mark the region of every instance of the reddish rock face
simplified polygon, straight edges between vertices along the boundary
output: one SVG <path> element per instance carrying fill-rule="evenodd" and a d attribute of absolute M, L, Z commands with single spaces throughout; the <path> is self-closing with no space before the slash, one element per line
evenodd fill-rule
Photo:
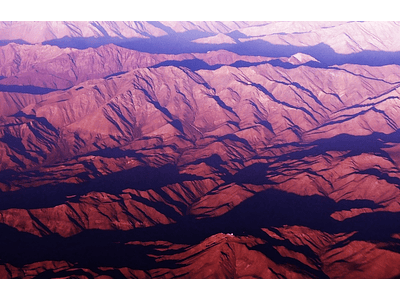
<path fill-rule="evenodd" d="M 290 28 L 284 23 L 209 22 L 91 23 L 55 23 L 46 27 L 40 23 L 1 23 L 0 39 L 24 39 L 20 32 L 40 31 L 32 45 L 8 44 L 0 48 L 0 242 L 0 278 L 394 278 L 400 276 L 400 206 L 399 65 L 390 63 L 396 54 L 383 52 L 397 45 L 383 41 L 375 56 L 384 60 L 369 64 L 359 62 L 370 49 L 361 43 L 351 56 L 341 56 L 345 51 L 312 57 L 315 37 L 321 32 L 336 30 L 355 36 L 353 42 L 365 35 L 368 39 L 368 23 L 293 23 Z M 140 51 L 114 44 L 82 49 L 36 44 L 48 40 L 46 30 L 66 31 L 66 26 L 81 38 L 92 37 L 87 30 L 92 27 L 132 37 L 151 36 L 155 46 L 162 37 L 165 43 L 178 40 L 185 34 L 198 34 L 182 44 L 182 53 Z M 249 39 L 258 36 L 282 52 L 281 56 L 254 55 Z M 271 38 L 271 32 L 292 44 L 292 53 Z M 382 29 L 397 28 L 397 23 L 379 23 Z M 184 50 L 203 49 L 201 53 Z"/>

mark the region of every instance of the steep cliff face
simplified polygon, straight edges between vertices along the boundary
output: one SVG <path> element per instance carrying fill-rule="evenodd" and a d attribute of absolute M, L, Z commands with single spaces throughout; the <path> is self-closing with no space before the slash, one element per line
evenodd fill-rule
<path fill-rule="evenodd" d="M 378 66 L 360 64 L 326 65 L 309 54 L 301 53 L 279 57 L 242 55 L 226 50 L 181 54 L 150 54 L 112 45 L 80 50 L 53 46 L 9 44 L 0 48 L 0 88 L 0 238 L 3 245 L 0 250 L 0 277 L 7 278 L 359 278 L 390 278 L 399 276 L 400 224 L 399 220 L 400 146 L 399 66 L 395 64 Z M 272 24 L 183 22 L 179 23 L 152 22 L 160 30 L 168 26 L 176 32 L 202 29 L 226 35 L 234 30 L 269 36 L 273 32 L 302 37 L 300 31 L 314 34 L 332 28 L 353 28 L 353 23 L 297 23 L 287 28 L 281 23 Z M 150 28 L 143 25 L 141 32 L 151 33 Z"/>

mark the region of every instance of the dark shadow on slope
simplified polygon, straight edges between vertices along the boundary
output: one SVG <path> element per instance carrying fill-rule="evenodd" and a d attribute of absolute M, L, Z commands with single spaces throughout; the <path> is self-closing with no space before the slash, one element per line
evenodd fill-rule
<path fill-rule="evenodd" d="M 112 44 L 116 44 L 122 40 L 118 37 L 89 37 L 85 38 L 81 37 L 63 37 L 65 38 L 50 40 L 51 41 L 46 41 L 41 44 L 48 45 L 57 46 L 60 48 L 75 48 L 80 50 L 90 48 L 95 48 L 99 47 L 103 45 Z"/>
<path fill-rule="evenodd" d="M 247 38 L 248 36 L 241 32 L 237 30 L 234 31 L 232 31 L 225 34 L 235 40 L 236 44 L 237 43 L 241 42 L 238 40 L 241 38 Z"/>
<path fill-rule="evenodd" d="M 253 86 L 266 95 L 275 102 L 284 106 L 295 109 L 300 110 L 309 116 L 317 123 L 319 123 L 318 122 L 313 115 L 313 114 L 303 107 L 297 107 L 287 102 L 280 100 L 279 100 L 269 91 L 263 86 L 259 84 L 255 83 L 250 83 L 249 85 Z"/>
<path fill-rule="evenodd" d="M 225 176 L 229 173 L 227 169 L 223 166 L 227 163 L 217 154 L 213 154 L 210 156 L 205 158 L 199 159 L 198 159 L 183 166 L 194 165 L 204 163 L 209 166 L 217 170 L 218 172 L 217 174 L 220 176 Z"/>
<path fill-rule="evenodd" d="M 222 100 L 219 96 L 210 94 L 207 94 L 207 96 L 213 98 L 221 108 L 228 111 L 233 114 L 239 119 L 239 118 L 233 109 L 224 102 Z"/>
<path fill-rule="evenodd" d="M 152 103 L 155 107 L 155 108 L 159 110 L 164 114 L 170 119 L 174 119 L 172 115 L 166 107 L 161 106 L 161 105 L 156 99 L 155 101 L 153 96 L 144 88 L 140 88 L 139 86 L 135 86 L 136 89 L 139 90 L 146 96 L 150 103 Z"/>
<path fill-rule="evenodd" d="M 107 77 L 104 77 L 104 79 L 108 79 L 112 77 L 119 76 L 124 74 L 128 72 L 126 71 L 123 71 L 115 73 L 105 76 Z"/>
<path fill-rule="evenodd" d="M 160 267 L 171 268 L 175 268 L 176 264 L 172 261 L 156 262 L 154 258 L 147 255 L 159 253 L 151 246 L 127 245 L 114 239 L 113 235 L 119 232 L 107 231 L 90 231 L 68 238 L 63 238 L 57 235 L 53 235 L 40 238 L 29 233 L 19 232 L 15 229 L 0 223 L 0 240 L 3 247 L 0 248 L 0 263 L 8 262 L 15 266 L 20 267 L 33 262 L 49 260 L 58 261 L 64 260 L 74 263 L 74 267 L 90 268 L 95 270 L 101 266 L 124 267 L 129 267 L 140 270 L 146 270 Z M 41 278 L 52 278 L 54 274 L 58 277 L 64 276 L 70 272 L 67 271 L 60 274 L 49 272 L 42 274 Z"/>
<path fill-rule="evenodd" d="M 300 65 L 294 65 L 290 63 L 281 61 L 282 60 L 276 59 L 268 62 L 268 64 L 269 64 L 275 67 L 280 67 L 286 69 L 291 69 L 296 68 Z"/>
<path fill-rule="evenodd" d="M 318 259 L 308 246 L 294 246 L 289 242 L 284 242 L 271 239 L 266 233 L 264 237 L 268 242 L 268 243 L 258 245 L 251 247 L 251 250 L 259 251 L 274 262 L 279 265 L 290 266 L 292 270 L 315 279 L 326 279 L 330 278 L 321 270 L 317 270 L 295 259 L 288 256 L 283 256 L 272 246 L 282 246 L 287 248 L 298 253 L 300 252 L 306 255 L 310 259 L 316 261 L 316 265 L 320 268 L 320 264 Z M 279 274 L 274 274 L 279 276 L 277 278 L 286 278 Z"/>
<path fill-rule="evenodd" d="M 172 28 L 165 25 L 158 21 L 148 21 L 148 23 L 164 31 L 168 34 L 170 35 L 175 34 L 177 33 L 172 29 Z"/>
<path fill-rule="evenodd" d="M 239 60 L 235 62 L 229 65 L 229 66 L 237 68 L 246 67 L 256 66 L 264 64 L 269 63 L 268 61 L 258 62 L 251 62 L 240 60 Z"/>
<path fill-rule="evenodd" d="M 372 111 L 378 114 L 385 114 L 384 112 L 371 105 L 365 105 L 370 107 L 351 115 L 343 115 L 340 120 L 333 120 L 325 123 L 313 129 L 313 131 L 321 130 L 321 128 L 322 128 L 347 122 L 360 116 L 362 116 Z M 386 120 L 393 128 L 396 126 L 393 122 L 388 116 Z M 356 107 L 364 107 L 361 105 L 353 106 Z M 318 98 L 317 101 L 319 102 Z"/>
<path fill-rule="evenodd" d="M 7 132 L 5 132 L 3 136 L 3 137 L 0 138 L 0 141 L 6 144 L 14 151 L 18 153 L 26 152 L 26 150 L 22 142 L 22 138 L 19 138 L 14 136 Z M 27 154 L 31 159 L 31 157 L 28 152 Z"/>
<path fill-rule="evenodd" d="M 59 132 L 45 117 L 38 117 L 35 115 L 29 115 L 23 112 L 23 111 L 19 111 L 13 115 L 11 116 L 19 118 L 20 117 L 35 121 L 43 125 L 47 129 L 51 131 L 58 136 Z"/>
<path fill-rule="evenodd" d="M 242 144 L 244 146 L 240 148 L 244 148 L 250 151 L 254 151 L 253 150 L 251 146 L 247 140 L 243 138 L 241 138 L 234 134 L 227 134 L 222 136 L 216 137 L 217 141 L 221 141 L 221 142 L 225 140 L 233 141 L 234 142 L 238 142 Z"/>
<path fill-rule="evenodd" d="M 9 44 L 12 43 L 18 44 L 21 45 L 29 45 L 31 44 L 21 39 L 16 39 L 18 40 L 0 40 L 0 46 L 4 46 Z"/>
<path fill-rule="evenodd" d="M 156 68 L 164 66 L 165 66 L 186 67 L 192 71 L 205 70 L 215 70 L 219 68 L 224 65 L 219 64 L 217 65 L 210 65 L 203 61 L 204 60 L 196 59 L 191 59 L 189 60 L 185 60 L 179 61 L 171 60 L 162 62 L 151 67 L 152 68 Z"/>
<path fill-rule="evenodd" d="M 226 50 L 234 52 L 240 55 L 247 55 L 271 57 L 289 57 L 297 53 L 302 53 L 307 54 L 317 59 L 321 63 L 313 62 L 308 62 L 306 65 L 319 67 L 323 67 L 335 65 L 352 64 L 374 66 L 382 66 L 392 64 L 400 65 L 400 51 L 394 52 L 365 50 L 357 53 L 349 54 L 338 54 L 328 45 L 322 43 L 312 46 L 275 45 L 265 41 L 259 40 L 255 40 L 226 47 Z M 292 67 L 284 63 L 283 66 Z"/>
<path fill-rule="evenodd" d="M 103 34 L 103 36 L 108 38 L 109 36 L 109 35 L 105 29 L 97 22 L 90 22 L 90 26 L 91 25 L 93 26 Z"/>
<path fill-rule="evenodd" d="M 29 86 L 25 85 L 21 86 L 17 85 L 0 85 L 0 92 L 20 93 L 24 93 L 31 94 L 40 95 L 47 94 L 51 92 L 56 91 L 56 89 L 44 88 L 45 87 Z"/>
<path fill-rule="evenodd" d="M 373 209 L 382 208 L 383 206 L 374 202 L 370 200 L 363 199 L 351 200 L 347 200 L 343 199 L 345 200 L 341 200 L 336 203 L 336 209 L 337 211 L 344 210 L 350 210 L 356 208 L 369 208 Z"/>
<path fill-rule="evenodd" d="M 48 279 L 59 278 L 78 279 L 83 278 L 94 279 L 93 274 L 87 271 L 80 269 L 76 270 L 47 270 L 41 273 L 34 277 L 36 279 Z M 116 269 L 108 270 L 102 270 L 94 268 L 92 270 L 100 276 L 108 276 L 113 279 L 125 279 L 126 277 L 120 271 Z"/>
<path fill-rule="evenodd" d="M 170 124 L 175 128 L 181 132 L 183 135 L 184 133 L 184 131 L 183 126 L 180 120 L 179 119 L 175 119 L 170 122 L 168 123 Z"/>
<path fill-rule="evenodd" d="M 298 65 L 297 67 L 303 66 L 307 66 L 313 68 L 327 68 L 329 67 L 328 64 L 314 61 L 310 61 L 304 64 Z"/>
<path fill-rule="evenodd" d="M 164 225 L 158 225 L 154 227 L 143 229 L 146 233 L 137 230 L 131 232 L 135 239 L 144 241 L 149 240 L 167 240 L 175 243 L 192 244 L 197 244 L 209 236 L 221 232 L 243 235 L 264 236 L 259 228 L 266 228 L 281 227 L 285 225 L 294 226 L 302 226 L 332 234 L 359 232 L 350 239 L 377 242 L 397 242 L 391 238 L 392 233 L 400 233 L 400 213 L 378 212 L 363 214 L 341 222 L 329 217 L 332 213 L 342 209 L 344 205 L 335 203 L 332 199 L 318 195 L 310 196 L 303 196 L 272 189 L 258 193 L 244 201 L 222 216 L 211 218 L 196 219 L 190 216 L 184 217 L 176 224 Z M 368 207 L 376 206 L 372 201 L 362 200 L 355 202 L 353 206 L 346 202 L 346 208 L 360 207 L 361 203 Z"/>
<path fill-rule="evenodd" d="M 400 51 L 394 52 L 365 50 L 357 53 L 347 54 L 341 54 L 337 53 L 328 45 L 322 43 L 312 46 L 276 45 L 260 39 L 243 42 L 239 42 L 240 34 L 231 31 L 230 36 L 236 40 L 236 44 L 205 44 L 192 42 L 196 39 L 214 36 L 216 34 L 194 30 L 178 33 L 159 23 L 155 22 L 155 26 L 165 30 L 168 34 L 160 37 L 140 38 L 104 37 L 74 38 L 66 37 L 44 42 L 43 44 L 55 45 L 61 48 L 70 47 L 80 49 L 85 49 L 91 47 L 95 48 L 107 44 L 114 44 L 126 48 L 143 52 L 163 54 L 202 53 L 209 51 L 225 50 L 233 52 L 240 55 L 272 57 L 289 57 L 299 52 L 310 55 L 318 60 L 321 63 L 313 62 L 306 63 L 310 66 L 323 67 L 335 65 L 352 64 L 375 66 L 380 66 L 392 64 L 400 65 Z M 276 61 L 281 67 L 293 68 L 293 65 L 284 63 L 282 64 Z"/>
<path fill-rule="evenodd" d="M 32 156 L 30 152 L 26 151 L 25 147 L 22 142 L 22 138 L 16 137 L 12 135 L 7 132 L 5 132 L 4 136 L 0 138 L 0 142 L 7 144 L 7 145 L 11 150 L 27 159 L 36 163 L 38 163 L 38 158 L 33 156 Z M 9 154 L 8 156 L 13 162 L 17 163 L 20 167 L 25 168 L 26 164 L 14 155 L 13 154 Z M 40 151 L 38 151 L 37 154 L 42 154 L 42 157 L 44 154 Z"/>
<path fill-rule="evenodd" d="M 273 133 L 274 135 L 275 133 L 271 124 L 271 123 L 266 120 L 262 120 L 257 123 L 263 126 Z"/>
<path fill-rule="evenodd" d="M 7 183 L 5 182 L 10 182 L 19 177 L 21 173 L 17 171 L 10 169 L 6 169 L 0 172 L 0 182 Z"/>
<path fill-rule="evenodd" d="M 171 60 L 162 62 L 151 67 L 152 68 L 157 68 L 162 66 L 166 66 L 185 67 L 192 71 L 205 70 L 215 70 L 225 65 L 226 64 L 220 64 L 210 65 L 200 59 L 191 59 L 189 60 L 185 60 L 179 61 Z M 291 69 L 296 68 L 302 65 L 306 66 L 315 67 L 319 67 L 321 68 L 325 66 L 316 62 L 311 63 L 311 62 L 299 65 L 294 65 L 290 63 L 284 62 L 278 59 L 274 60 L 257 62 L 251 62 L 239 60 L 229 65 L 231 67 L 239 68 L 244 67 L 258 66 L 260 65 L 269 64 L 275 67 L 281 67 L 285 69 Z"/>
<path fill-rule="evenodd" d="M 47 146 L 47 151 L 55 148 L 56 139 L 59 134 L 58 130 L 49 123 L 46 118 L 42 117 L 37 117 L 33 115 L 28 115 L 20 111 L 11 116 L 17 118 L 21 118 L 16 126 L 19 126 L 27 123 L 27 120 L 31 120 L 32 125 L 30 128 L 31 133 L 35 135 L 39 140 L 46 140 Z M 13 153 L 17 154 L 37 164 L 39 161 L 37 157 L 33 156 L 33 154 L 41 157 L 45 159 L 47 156 L 46 152 L 39 147 L 32 149 L 26 149 L 21 137 L 15 136 L 5 131 L 4 135 L 0 138 L 0 142 L 5 143 L 13 152 L 7 155 L 11 160 L 16 163 L 22 168 L 26 167 L 25 163 L 18 158 Z M 52 140 L 45 137 L 44 133 L 52 135 L 54 139 Z M 10 126 L 14 126 L 12 125 L 5 125 L 5 127 Z"/>
<path fill-rule="evenodd" d="M 294 159 L 298 160 L 307 157 L 317 156 L 323 154 L 325 154 L 329 151 L 340 151 L 349 152 L 343 155 L 346 157 L 356 156 L 364 153 L 368 153 L 377 155 L 391 160 L 389 154 L 383 150 L 390 147 L 389 143 L 400 143 L 400 129 L 390 134 L 387 134 L 375 132 L 367 136 L 357 136 L 346 134 L 341 134 L 330 138 L 317 140 L 308 144 L 299 144 L 294 146 L 305 147 L 313 147 L 310 149 L 296 151 L 277 157 L 277 161 L 282 161 Z M 286 145 L 280 145 L 278 146 L 274 146 L 274 148 L 288 146 Z"/>
<path fill-rule="evenodd" d="M 260 163 L 255 163 L 238 171 L 235 175 L 231 176 L 230 181 L 240 185 L 243 184 L 255 184 L 260 185 L 267 184 L 272 185 L 277 184 L 269 179 L 268 178 L 267 173 L 269 170 L 269 166 L 268 164 Z"/>
<path fill-rule="evenodd" d="M 195 43 L 191 43 L 192 40 L 213 36 L 215 34 L 194 30 L 190 30 L 185 32 L 179 33 L 174 32 L 170 34 L 158 37 L 142 38 L 131 38 L 109 37 L 102 37 L 76 38 L 66 37 L 49 41 L 43 42 L 43 44 L 54 45 L 63 48 L 71 47 L 79 49 L 96 48 L 108 44 L 114 44 L 118 46 L 133 50 L 150 53 L 171 54 L 206 52 L 211 48 L 220 49 L 220 47 L 216 47 Z"/>
<path fill-rule="evenodd" d="M 165 165 L 159 168 L 145 167 L 137 167 L 103 176 L 98 177 L 94 179 L 90 179 L 89 172 L 75 175 L 86 181 L 80 184 L 61 183 L 56 185 L 47 184 L 42 186 L 26 188 L 11 192 L 0 192 L 0 210 L 12 208 L 17 208 L 28 209 L 52 207 L 72 200 L 71 195 L 75 195 L 77 199 L 80 195 L 84 195 L 92 191 L 104 192 L 116 195 L 120 194 L 123 190 L 129 188 L 143 190 L 156 189 L 170 184 L 203 179 L 202 177 L 186 174 L 179 174 L 178 169 L 172 165 Z M 184 211 L 187 207 L 182 207 L 182 203 L 178 202 L 173 202 L 172 204 Z"/>
<path fill-rule="evenodd" d="M 174 261 L 165 261 L 157 262 L 149 254 L 162 254 L 151 246 L 125 245 L 130 241 L 169 241 L 176 244 L 196 245 L 208 237 L 218 233 L 233 233 L 237 235 L 251 235 L 266 240 L 268 244 L 253 247 L 252 249 L 262 252 L 276 263 L 292 267 L 297 270 L 316 278 L 327 278 L 321 270 L 315 270 L 292 258 L 282 256 L 275 250 L 273 246 L 283 246 L 290 250 L 302 253 L 318 264 L 318 258 L 308 246 L 297 246 L 286 240 L 273 239 L 260 228 L 272 228 L 287 225 L 305 226 L 311 229 L 318 230 L 329 233 L 350 233 L 357 231 L 349 240 L 355 240 L 396 243 L 390 236 L 400 231 L 400 213 L 393 213 L 381 212 L 365 214 L 341 222 L 334 220 L 329 216 L 340 207 L 331 199 L 320 196 L 305 197 L 272 189 L 257 194 L 241 203 L 230 211 L 220 217 L 197 219 L 193 216 L 182 217 L 173 224 L 156 226 L 125 231 L 86 230 L 74 236 L 67 238 L 62 238 L 57 235 L 52 235 L 39 238 L 27 233 L 20 232 L 0 223 L 0 243 L 8 246 L 0 247 L 0 257 L 2 263 L 8 262 L 16 266 L 22 266 L 29 263 L 48 260 L 75 262 L 77 267 L 88 268 L 107 267 L 121 267 L 125 266 L 137 269 L 145 270 L 157 268 L 175 268 L 181 266 Z"/>
<path fill-rule="evenodd" d="M 267 62 L 266 63 L 271 65 L 275 67 L 280 67 L 286 69 L 292 69 L 297 68 L 303 66 L 307 66 L 313 68 L 327 68 L 328 66 L 327 64 L 319 63 L 321 62 L 311 61 L 307 62 L 307 63 L 295 65 L 288 62 L 283 62 L 283 61 L 279 59 L 275 59 Z M 263 63 L 258 63 L 261 64 Z"/>
<path fill-rule="evenodd" d="M 111 158 L 117 158 L 128 157 L 132 157 L 138 160 L 142 160 L 141 159 L 146 156 L 134 150 L 123 150 L 119 148 L 106 148 L 91 152 L 90 152 L 84 155 L 85 156 L 92 156 L 90 155 Z M 81 156 L 79 156 L 72 158 L 74 159 L 79 157 Z"/>
<path fill-rule="evenodd" d="M 293 225 L 304 226 L 329 233 L 350 232 L 355 230 L 364 231 L 363 225 L 356 222 L 350 223 L 350 225 L 342 226 L 343 222 L 336 221 L 329 216 L 342 206 L 335 203 L 332 199 L 316 195 L 314 196 L 303 196 L 272 189 L 258 193 L 244 201 L 230 211 L 220 217 L 198 219 L 194 216 L 190 216 L 182 217 L 176 224 L 164 225 L 157 225 L 153 227 L 138 229 L 126 233 L 127 237 L 142 241 L 161 240 L 165 240 L 181 244 L 197 244 L 209 236 L 221 232 L 229 233 L 231 232 L 237 235 L 254 235 L 258 236 L 260 228 L 280 227 L 284 225 Z M 397 231 L 388 230 L 388 235 Z M 397 217 L 400 213 L 391 213 Z M 365 218 L 368 218 L 370 214 L 365 214 Z M 396 221 L 400 226 L 400 219 Z M 379 228 L 381 224 L 374 224 Z M 367 238 L 369 232 L 365 232 Z M 359 203 L 355 206 L 360 206 Z"/>
<path fill-rule="evenodd" d="M 390 184 L 396 185 L 397 188 L 400 188 L 400 179 L 397 177 L 392 177 L 385 173 L 383 173 L 379 170 L 374 168 L 369 168 L 371 169 L 364 170 L 357 173 L 362 174 L 371 175 L 376 177 L 379 179 L 384 180 Z"/>
<path fill-rule="evenodd" d="M 344 232 L 352 230 L 358 232 L 348 240 L 350 241 L 355 240 L 363 241 L 382 242 L 389 242 L 398 246 L 399 253 L 400 247 L 399 240 L 391 237 L 394 233 L 400 233 L 400 213 L 388 212 L 373 212 L 359 215 L 355 217 L 347 219 L 339 223 L 338 230 Z"/>
<path fill-rule="evenodd" d="M 153 208 L 158 212 L 175 220 L 179 219 L 181 216 L 174 208 L 167 204 L 163 202 L 157 201 L 158 202 L 148 200 L 148 199 L 129 193 L 132 199 L 149 207 Z M 175 201 L 166 193 L 160 188 L 155 189 L 155 191 L 167 202 L 174 205 L 176 207 L 182 212 L 186 211 L 186 206 L 182 203 Z"/>

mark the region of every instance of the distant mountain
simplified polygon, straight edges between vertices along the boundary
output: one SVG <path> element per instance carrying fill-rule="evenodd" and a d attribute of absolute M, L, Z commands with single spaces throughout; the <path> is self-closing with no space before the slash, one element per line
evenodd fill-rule
<path fill-rule="evenodd" d="M 232 32 L 239 29 L 269 24 L 269 22 L 205 22 L 201 21 L 187 22 L 169 22 L 171 21 L 160 22 L 126 21 L 115 21 L 111 22 L 107 21 L 74 21 L 70 22 L 64 21 L 40 22 L 6 22 L 0 22 L 0 40 L 21 40 L 30 43 L 41 43 L 55 39 L 60 39 L 65 37 L 78 38 L 101 37 L 136 38 L 141 38 L 158 37 L 169 34 L 180 33 L 191 31 L 197 31 L 206 32 L 214 34 Z"/>
<path fill-rule="evenodd" d="M 217 35 L 209 37 L 197 39 L 192 42 L 198 43 L 213 44 L 231 44 L 235 43 L 235 40 L 233 38 L 223 34 L 217 34 Z"/>
<path fill-rule="evenodd" d="M 12 43 L 0 48 L 0 86 L 0 91 L 23 91 L 15 87 L 3 87 L 7 86 L 32 86 L 46 88 L 37 91 L 48 92 L 52 89 L 66 89 L 87 80 L 111 76 L 139 68 L 156 66 L 162 63 L 186 66 L 195 68 L 199 67 L 206 68 L 215 65 L 229 65 L 243 59 L 251 63 L 266 61 L 266 58 L 256 57 L 245 57 L 223 50 L 200 53 L 172 55 L 166 54 L 150 54 L 124 48 L 110 44 L 96 48 L 90 48 L 81 50 L 68 48 L 62 49 L 55 46 L 27 45 L 20 45 Z"/>
<path fill-rule="evenodd" d="M 11 41 L 30 44 L 45 43 L 60 45 L 69 43 L 73 48 L 74 40 L 80 41 L 84 38 L 93 38 L 97 45 L 111 43 L 122 43 L 132 39 L 141 40 L 147 40 L 158 39 L 163 42 L 167 36 L 174 39 L 178 36 L 183 37 L 189 42 L 200 38 L 197 42 L 215 44 L 236 42 L 242 44 L 252 41 L 261 41 L 276 45 L 288 45 L 300 47 L 324 44 L 328 46 L 335 52 L 339 54 L 349 54 L 364 51 L 400 51 L 400 43 L 397 38 L 400 31 L 400 24 L 396 22 L 303 22 L 299 21 L 293 22 L 193 22 L 127 22 L 119 21 L 115 22 L 79 21 L 68 22 L 64 21 L 46 22 L 4 22 L 0 23 L 0 43 L 4 44 Z"/>
<path fill-rule="evenodd" d="M 51 22 L 0 22 L 0 40 L 20 40 L 33 44 L 66 37 L 78 38 L 99 37 L 138 38 L 145 38 L 149 36 L 161 36 L 166 34 L 165 31 L 152 25 L 147 22 L 91 22 L 87 21 L 81 22 L 69 22 L 55 21 Z"/>
<path fill-rule="evenodd" d="M 237 30 L 244 35 L 239 41 L 243 42 L 256 39 L 266 41 L 272 44 L 281 45 L 306 46 L 311 46 L 323 43 L 331 47 L 336 53 L 345 54 L 355 53 L 366 50 L 377 51 L 400 51 L 400 45 L 398 41 L 395 37 L 399 33 L 400 25 L 398 22 L 271 22 L 271 23 L 259 26 L 251 26 Z"/>

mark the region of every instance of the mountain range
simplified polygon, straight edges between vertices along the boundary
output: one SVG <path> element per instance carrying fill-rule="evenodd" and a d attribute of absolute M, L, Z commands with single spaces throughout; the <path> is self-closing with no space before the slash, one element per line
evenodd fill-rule
<path fill-rule="evenodd" d="M 0 278 L 398 278 L 400 274 L 400 45 L 397 41 L 399 22 L 0 22 L 0 241 Z"/>

